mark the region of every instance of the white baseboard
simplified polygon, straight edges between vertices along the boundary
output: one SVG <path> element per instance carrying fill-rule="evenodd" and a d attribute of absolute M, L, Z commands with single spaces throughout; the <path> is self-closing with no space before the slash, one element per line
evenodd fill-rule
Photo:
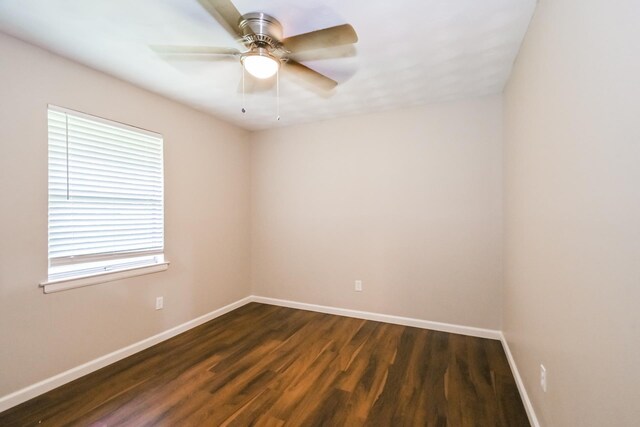
<path fill-rule="evenodd" d="M 500 339 L 513 375 L 517 385 L 519 392 L 532 427 L 540 427 L 540 425 L 525 387 L 512 354 L 511 352 L 504 334 L 500 331 Z"/>
<path fill-rule="evenodd" d="M 166 340 L 227 313 L 252 301 L 252 297 L 246 297 L 211 312 L 172 328 L 158 334 L 135 343 L 51 377 L 0 398 L 0 412 L 1 412 L 60 386 L 104 367 Z"/>
<path fill-rule="evenodd" d="M 257 296 L 251 296 L 252 301 L 267 304 L 299 309 L 362 319 L 414 327 L 452 333 L 497 340 L 501 340 L 501 332 L 497 330 L 486 329 L 417 319 L 355 310 L 318 305 Z"/>

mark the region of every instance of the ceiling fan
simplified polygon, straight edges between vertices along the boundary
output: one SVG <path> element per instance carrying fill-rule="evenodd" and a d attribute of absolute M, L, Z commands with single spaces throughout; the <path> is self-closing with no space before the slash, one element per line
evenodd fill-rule
<path fill-rule="evenodd" d="M 237 57 L 246 71 L 257 79 L 268 79 L 277 73 L 281 67 L 284 71 L 294 73 L 304 80 L 323 90 L 331 90 L 337 85 L 336 81 L 302 64 L 294 59 L 295 55 L 303 52 L 357 43 L 358 37 L 351 25 L 345 24 L 284 38 L 282 26 L 278 20 L 266 13 L 254 12 L 241 15 L 230 0 L 198 0 L 201 5 L 241 44 L 247 49 L 243 51 L 233 48 L 197 46 L 152 46 L 152 49 L 161 54 L 198 56 Z"/>

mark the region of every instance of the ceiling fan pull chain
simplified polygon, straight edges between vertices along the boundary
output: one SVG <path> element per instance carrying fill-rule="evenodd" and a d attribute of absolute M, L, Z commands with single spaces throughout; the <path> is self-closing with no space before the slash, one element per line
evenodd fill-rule
<path fill-rule="evenodd" d="M 279 67 L 276 72 L 276 92 L 277 112 L 277 121 L 281 120 L 280 119 L 279 109 L 280 109 L 279 90 Z"/>
<path fill-rule="evenodd" d="M 243 65 L 242 68 L 242 107 L 241 109 L 242 113 L 246 113 L 245 105 L 245 69 Z"/>

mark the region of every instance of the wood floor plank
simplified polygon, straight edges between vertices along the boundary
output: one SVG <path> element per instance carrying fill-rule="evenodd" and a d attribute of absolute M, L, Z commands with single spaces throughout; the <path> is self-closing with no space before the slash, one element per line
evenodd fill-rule
<path fill-rule="evenodd" d="M 500 342 L 440 332 L 260 304 L 252 303 L 150 348 L 1 413 L 0 426 L 147 426 L 420 426 L 529 426 L 527 416 Z"/>

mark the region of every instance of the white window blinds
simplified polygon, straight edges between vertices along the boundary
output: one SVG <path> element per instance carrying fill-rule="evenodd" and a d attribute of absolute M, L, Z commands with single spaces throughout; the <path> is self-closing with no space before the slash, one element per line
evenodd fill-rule
<path fill-rule="evenodd" d="M 49 181 L 48 237 L 49 279 L 78 275 L 80 269 L 88 274 L 105 270 L 117 269 L 118 263 L 127 266 L 140 262 L 154 262 L 156 255 L 162 254 L 164 243 L 163 198 L 163 141 L 161 135 L 114 122 L 49 105 L 48 113 Z"/>

